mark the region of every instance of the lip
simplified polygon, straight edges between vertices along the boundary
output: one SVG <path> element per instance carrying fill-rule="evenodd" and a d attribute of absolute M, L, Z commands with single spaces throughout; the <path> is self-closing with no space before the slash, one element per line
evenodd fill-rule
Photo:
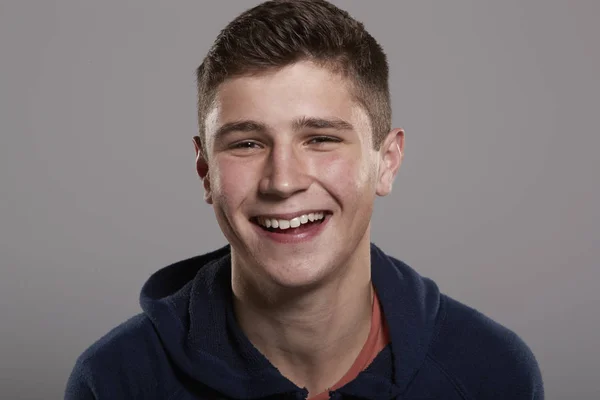
<path fill-rule="evenodd" d="M 310 241 L 320 234 L 325 228 L 327 226 L 332 214 L 328 212 L 326 212 L 321 223 L 315 224 L 308 229 L 300 233 L 283 233 L 267 231 L 256 223 L 252 223 L 253 227 L 260 236 L 278 243 L 285 244 L 296 244 Z M 293 217 L 298 216 L 298 214 L 289 214 Z M 278 214 L 277 218 L 281 218 Z M 320 210 L 315 212 L 321 212 Z M 279 215 L 285 215 L 284 213 Z"/>
<path fill-rule="evenodd" d="M 250 218 L 251 221 L 255 221 L 259 218 L 282 219 L 286 220 L 290 220 L 294 218 L 299 217 L 302 215 L 307 215 L 311 213 L 317 213 L 322 212 L 326 216 L 331 214 L 330 210 L 320 209 L 315 209 L 311 210 L 306 210 L 295 212 L 286 213 L 270 214 L 258 214 Z"/>

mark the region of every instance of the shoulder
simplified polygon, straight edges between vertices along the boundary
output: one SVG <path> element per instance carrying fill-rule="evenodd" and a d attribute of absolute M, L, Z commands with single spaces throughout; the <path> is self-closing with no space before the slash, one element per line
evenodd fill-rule
<path fill-rule="evenodd" d="M 474 309 L 442 294 L 442 316 L 435 340 L 432 344 L 428 357 L 463 390 L 473 398 L 502 399 L 543 399 L 544 395 L 540 370 L 532 351 L 517 334 Z"/>
<path fill-rule="evenodd" d="M 78 360 L 79 363 L 98 366 L 108 362 L 114 365 L 115 359 L 125 363 L 132 355 L 139 357 L 147 356 L 147 350 L 153 349 L 158 342 L 151 322 L 145 315 L 140 314 L 131 318 L 110 331 L 98 340 L 82 353 Z"/>
<path fill-rule="evenodd" d="M 89 399 L 108 398 L 117 393 L 130 396 L 139 396 L 154 388 L 153 378 L 164 376 L 168 361 L 157 335 L 150 320 L 143 313 L 131 318 L 110 331 L 85 350 L 77 359 L 68 381 L 66 390 L 65 399 Z"/>

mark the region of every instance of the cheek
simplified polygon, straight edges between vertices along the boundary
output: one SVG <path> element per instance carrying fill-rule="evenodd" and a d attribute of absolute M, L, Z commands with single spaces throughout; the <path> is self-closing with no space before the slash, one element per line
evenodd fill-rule
<path fill-rule="evenodd" d="M 353 154 L 349 154 L 344 157 L 333 155 L 321 158 L 316 165 L 315 172 L 319 180 L 341 201 L 346 203 L 363 198 L 365 192 L 374 190 L 373 181 L 373 170 L 368 161 L 359 155 Z"/>
<path fill-rule="evenodd" d="M 211 185 L 213 196 L 219 207 L 224 209 L 225 212 L 237 208 L 250 194 L 255 186 L 256 181 L 255 176 L 255 169 L 246 163 L 236 162 L 224 158 L 216 160 L 211 172 Z"/>

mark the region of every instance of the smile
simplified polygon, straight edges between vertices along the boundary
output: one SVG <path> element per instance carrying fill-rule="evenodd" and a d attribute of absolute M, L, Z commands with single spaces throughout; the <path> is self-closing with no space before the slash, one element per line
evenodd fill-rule
<path fill-rule="evenodd" d="M 251 221 L 261 235 L 280 243 L 297 243 L 309 240 L 315 237 L 322 231 L 333 213 L 324 210 L 320 211 L 305 212 L 294 214 L 259 216 L 251 218 Z"/>
<path fill-rule="evenodd" d="M 261 226 L 268 229 L 269 228 L 284 230 L 292 228 L 297 228 L 303 225 L 315 222 L 321 221 L 325 216 L 325 212 L 317 212 L 313 213 L 303 214 L 290 219 L 286 219 L 266 217 L 257 217 L 256 222 Z"/>

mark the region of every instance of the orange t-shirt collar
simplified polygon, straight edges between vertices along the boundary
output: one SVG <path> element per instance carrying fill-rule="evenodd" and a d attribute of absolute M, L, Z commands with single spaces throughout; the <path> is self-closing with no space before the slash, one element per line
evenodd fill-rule
<path fill-rule="evenodd" d="M 337 390 L 357 377 L 359 373 L 366 369 L 390 341 L 389 332 L 381 307 L 377 294 L 375 291 L 372 310 L 371 327 L 368 337 L 362 349 L 353 364 L 344 376 L 333 386 L 328 390 L 311 397 L 307 400 L 325 400 L 329 399 L 329 391 Z"/>

